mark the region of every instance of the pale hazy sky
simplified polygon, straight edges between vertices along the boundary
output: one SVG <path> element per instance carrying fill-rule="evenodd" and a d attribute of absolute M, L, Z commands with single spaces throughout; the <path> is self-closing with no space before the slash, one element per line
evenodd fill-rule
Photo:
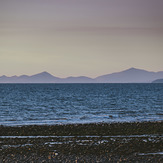
<path fill-rule="evenodd" d="M 0 0 L 0 75 L 8 75 L 8 76 L 25 74 L 30 75 L 43 71 L 47 71 L 56 76 L 61 77 L 85 75 L 92 77 L 122 70 L 132 67 L 140 68 L 148 70 L 157 71 L 163 70 L 163 0 Z"/>

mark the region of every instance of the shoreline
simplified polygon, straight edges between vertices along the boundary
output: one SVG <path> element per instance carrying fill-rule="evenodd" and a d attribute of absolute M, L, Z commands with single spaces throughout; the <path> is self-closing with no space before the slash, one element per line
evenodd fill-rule
<path fill-rule="evenodd" d="M 68 135 L 70 136 L 91 135 L 98 135 L 102 136 L 117 135 L 130 135 L 151 134 L 163 134 L 163 121 L 146 121 L 142 122 L 124 122 L 116 123 L 118 122 L 112 123 L 90 123 L 70 124 L 65 124 L 45 125 L 33 125 L 13 126 L 6 126 L 0 125 L 0 136 L 33 136 L 37 135 L 44 136 L 48 135 L 59 136 L 64 136 Z"/>
<path fill-rule="evenodd" d="M 152 122 L 112 123 L 75 124 L 61 125 L 54 125 L 50 126 L 48 125 L 36 126 L 38 125 L 30 126 L 13 127 L 5 126 L 0 126 L 0 162 L 8 163 L 9 162 L 77 162 L 122 162 L 163 162 L 163 121 L 158 121 L 156 122 Z"/>

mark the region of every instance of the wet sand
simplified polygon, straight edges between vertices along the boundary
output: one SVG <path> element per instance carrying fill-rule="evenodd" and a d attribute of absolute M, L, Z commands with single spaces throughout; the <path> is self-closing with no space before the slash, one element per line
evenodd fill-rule
<path fill-rule="evenodd" d="M 158 122 L 151 122 L 119 123 L 115 123 L 79 124 L 60 125 L 46 126 L 26 126 L 14 127 L 0 126 L 0 162 L 30 162 L 28 163 L 46 162 L 112 162 L 163 162 L 163 121 Z"/>

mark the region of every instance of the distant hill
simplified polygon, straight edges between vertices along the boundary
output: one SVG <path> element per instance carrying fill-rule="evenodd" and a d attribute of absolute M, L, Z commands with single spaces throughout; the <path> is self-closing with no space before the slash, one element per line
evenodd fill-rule
<path fill-rule="evenodd" d="M 150 83 L 154 80 L 158 79 L 159 78 L 163 78 L 163 71 L 157 72 L 150 72 L 145 70 L 133 68 L 129 68 L 131 69 L 128 69 L 124 71 L 119 72 L 105 75 L 97 77 L 98 78 L 95 78 L 96 81 L 100 83 Z"/>
<path fill-rule="evenodd" d="M 163 71 L 157 72 L 150 72 L 145 70 L 133 68 L 131 68 L 124 71 L 114 73 L 100 76 L 96 78 L 90 78 L 85 76 L 73 77 L 62 78 L 56 77 L 47 72 L 44 72 L 40 73 L 30 76 L 24 75 L 20 76 L 16 76 L 8 77 L 4 75 L 0 77 L 0 83 L 150 83 L 155 80 L 163 78 Z"/>
<path fill-rule="evenodd" d="M 19 76 L 11 76 L 13 77 L 1 76 L 0 79 L 0 83 L 54 83 L 59 81 L 60 79 L 60 78 L 55 77 L 47 72 L 43 72 L 38 74 L 30 76 L 25 75 Z"/>
<path fill-rule="evenodd" d="M 77 77 L 72 77 L 62 78 L 56 77 L 47 72 L 41 72 L 43 73 L 39 73 L 31 76 L 24 75 L 20 76 L 16 76 L 8 77 L 4 75 L 0 77 L 0 83 L 93 83 L 94 81 L 94 79 L 83 76 Z"/>
<path fill-rule="evenodd" d="M 155 80 L 151 83 L 163 83 L 163 79 L 156 79 L 158 80 Z"/>

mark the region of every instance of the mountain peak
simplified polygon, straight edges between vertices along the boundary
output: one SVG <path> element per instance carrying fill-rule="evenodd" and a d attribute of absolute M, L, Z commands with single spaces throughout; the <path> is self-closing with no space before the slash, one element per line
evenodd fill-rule
<path fill-rule="evenodd" d="M 132 67 L 124 71 L 134 71 L 141 70 L 143 69 L 138 69 L 136 68 Z"/>
<path fill-rule="evenodd" d="M 41 74 L 52 75 L 46 71 L 44 71 L 39 74 Z"/>
<path fill-rule="evenodd" d="M 45 71 L 34 75 L 32 76 L 37 76 L 35 75 L 40 76 L 53 76 L 51 74 Z"/>
<path fill-rule="evenodd" d="M 130 72 L 128 73 L 132 72 L 130 73 L 141 72 L 148 72 L 148 71 L 141 69 L 139 69 L 132 67 L 128 69 L 121 72 Z"/>
<path fill-rule="evenodd" d="M 133 67 L 132 67 L 127 70 L 139 70 Z"/>
<path fill-rule="evenodd" d="M 4 75 L 2 76 L 0 76 L 0 77 L 5 78 L 8 76 Z"/>

